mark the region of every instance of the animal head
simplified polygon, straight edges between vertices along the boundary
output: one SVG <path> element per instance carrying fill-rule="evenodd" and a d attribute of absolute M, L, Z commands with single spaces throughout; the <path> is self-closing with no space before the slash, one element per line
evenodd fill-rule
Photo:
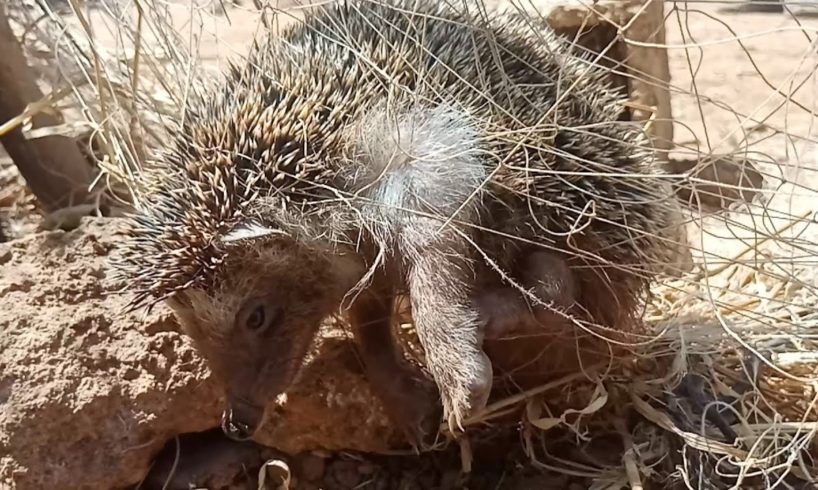
<path fill-rule="evenodd" d="M 224 385 L 227 402 L 221 425 L 228 436 L 239 440 L 251 437 L 262 421 L 265 406 L 288 387 L 307 354 L 314 336 L 322 321 L 337 309 L 344 290 L 338 265 L 343 259 L 334 259 L 307 249 L 293 240 L 256 226 L 248 226 L 228 234 L 223 240 L 227 246 L 224 263 L 205 286 L 192 287 L 175 293 L 166 300 L 217 378 Z"/>
<path fill-rule="evenodd" d="M 137 212 L 129 222 L 128 239 L 120 246 L 117 270 L 136 308 L 167 300 L 217 376 L 224 382 L 229 400 L 224 426 L 230 436 L 247 437 L 261 418 L 262 407 L 289 384 L 322 319 L 333 312 L 350 286 L 343 257 L 325 258 L 335 239 L 324 224 L 328 206 L 308 206 L 325 198 L 321 193 L 334 174 L 328 164 L 343 146 L 340 137 L 345 105 L 354 102 L 354 90 L 340 97 L 331 89 L 317 100 L 309 87 L 323 85 L 319 79 L 334 80 L 335 73 L 304 59 L 286 43 L 270 41 L 268 49 L 255 49 L 251 60 L 234 66 L 220 85 L 193 95 L 172 141 L 134 181 Z"/>

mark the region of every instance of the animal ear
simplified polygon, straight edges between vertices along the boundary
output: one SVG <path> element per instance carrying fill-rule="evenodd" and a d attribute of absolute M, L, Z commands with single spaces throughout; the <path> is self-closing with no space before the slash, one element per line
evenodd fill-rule
<path fill-rule="evenodd" d="M 249 222 L 240 224 L 224 235 L 220 240 L 224 243 L 231 243 L 244 240 L 252 240 L 274 235 L 284 235 L 283 231 L 264 226 L 255 222 Z"/>

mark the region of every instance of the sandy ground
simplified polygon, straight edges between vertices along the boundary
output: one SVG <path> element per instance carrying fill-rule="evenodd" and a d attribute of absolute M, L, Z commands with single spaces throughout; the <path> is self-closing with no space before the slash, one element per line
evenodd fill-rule
<path fill-rule="evenodd" d="M 762 235 L 784 228 L 793 216 L 811 216 L 815 211 L 818 183 L 818 128 L 815 114 L 818 107 L 818 79 L 815 74 L 818 58 L 818 17 L 795 17 L 786 13 L 761 13 L 736 11 L 732 6 L 702 3 L 678 4 L 667 3 L 666 8 L 675 139 L 678 154 L 729 154 L 738 159 L 746 157 L 755 160 L 766 181 L 761 197 L 748 206 L 735 208 L 732 214 L 712 227 L 717 230 L 702 231 L 700 223 L 691 224 L 690 238 L 693 247 L 706 252 L 715 260 L 731 257 L 756 238 L 756 230 Z M 805 231 L 814 242 L 816 235 L 813 227 Z M 762 215 L 767 217 L 761 226 L 756 218 Z M 723 237 L 739 237 L 739 241 L 725 241 Z"/>
<path fill-rule="evenodd" d="M 731 12 L 723 7 L 692 3 L 686 11 L 681 4 L 676 8 L 670 3 L 666 8 L 669 52 L 673 92 L 673 110 L 676 121 L 676 144 L 688 147 L 698 144 L 701 151 L 719 153 L 738 151 L 748 146 L 753 150 L 765 152 L 782 162 L 794 146 L 803 151 L 805 141 L 793 139 L 794 145 L 783 145 L 777 140 L 758 142 L 768 133 L 762 125 L 786 132 L 794 137 L 815 139 L 816 133 L 814 112 L 818 107 L 818 81 L 815 77 L 818 47 L 813 41 L 818 35 L 818 17 L 797 19 L 782 13 L 751 13 Z"/>

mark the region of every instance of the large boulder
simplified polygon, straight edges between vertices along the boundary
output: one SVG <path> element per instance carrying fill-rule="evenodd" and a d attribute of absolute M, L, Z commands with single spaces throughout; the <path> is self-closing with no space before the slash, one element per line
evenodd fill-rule
<path fill-rule="evenodd" d="M 0 245 L 0 482 L 0 488 L 112 489 L 141 481 L 155 454 L 176 435 L 218 427 L 222 405 L 221 390 L 166 308 L 159 306 L 151 312 L 123 313 L 127 298 L 114 294 L 119 285 L 106 280 L 107 258 L 120 237 L 118 220 L 85 220 L 80 228 L 69 232 L 46 232 Z M 344 330 L 327 328 L 322 333 L 297 385 L 268 409 L 268 417 L 256 441 L 289 452 L 321 448 L 381 451 L 397 440 L 366 382 Z"/>

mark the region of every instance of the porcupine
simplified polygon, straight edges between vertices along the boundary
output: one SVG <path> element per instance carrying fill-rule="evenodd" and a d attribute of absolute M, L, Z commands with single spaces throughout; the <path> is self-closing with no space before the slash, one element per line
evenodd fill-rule
<path fill-rule="evenodd" d="M 485 405 L 492 385 L 492 366 L 481 344 L 522 318 L 558 322 L 573 315 L 615 328 L 632 317 L 658 264 L 667 260 L 675 210 L 669 187 L 657 172 L 643 131 L 620 120 L 622 95 L 608 85 L 606 73 L 546 27 L 519 14 L 479 14 L 431 1 L 370 2 L 358 0 L 316 9 L 281 35 L 255 43 L 246 62 L 234 64 L 220 87 L 191 102 L 177 139 L 145 175 L 150 183 L 135 215 L 118 265 L 138 307 L 166 300 L 226 388 L 227 405 L 221 426 L 231 438 L 250 438 L 263 418 L 264 404 L 289 387 L 322 321 L 339 310 L 347 316 L 367 375 L 388 414 L 415 444 L 440 406 L 452 429 Z M 414 323 L 434 384 L 403 363 L 390 326 L 393 300 L 401 291 L 409 295 Z"/>

